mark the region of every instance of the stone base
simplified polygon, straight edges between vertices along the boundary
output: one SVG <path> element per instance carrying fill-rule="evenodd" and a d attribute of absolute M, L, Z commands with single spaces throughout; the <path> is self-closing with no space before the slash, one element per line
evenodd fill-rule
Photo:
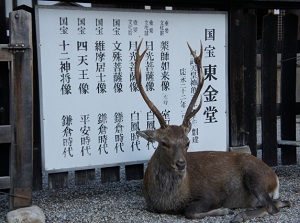
<path fill-rule="evenodd" d="M 45 216 L 42 209 L 37 206 L 33 205 L 34 206 L 24 208 L 20 208 L 9 212 L 7 214 L 7 222 L 10 223 L 22 222 L 23 223 L 45 223 Z"/>

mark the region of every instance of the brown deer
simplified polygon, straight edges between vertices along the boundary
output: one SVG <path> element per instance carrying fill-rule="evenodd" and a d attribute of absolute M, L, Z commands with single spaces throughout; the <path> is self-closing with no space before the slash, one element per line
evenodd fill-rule
<path fill-rule="evenodd" d="M 201 48 L 200 55 L 196 56 L 192 48 L 187 44 L 197 66 L 199 82 L 196 91 L 191 100 L 181 125 L 167 125 L 162 115 L 155 105 L 148 98 L 142 85 L 141 78 L 140 64 L 147 50 L 147 49 L 140 55 L 139 51 L 142 43 L 142 39 L 137 49 L 136 57 L 135 70 L 136 81 L 142 96 L 147 105 L 157 118 L 160 124 L 160 128 L 155 130 L 137 131 L 137 134 L 150 142 L 158 141 L 158 145 L 146 169 L 143 182 L 143 194 L 145 198 L 147 206 L 147 210 L 159 213 L 180 214 L 184 214 L 186 218 L 192 219 L 203 218 L 207 216 L 220 216 L 234 213 L 231 209 L 251 207 L 251 210 L 246 210 L 238 214 L 233 218 L 232 222 L 239 222 L 256 217 L 260 217 L 268 214 L 274 214 L 278 212 L 279 208 L 290 206 L 290 202 L 277 200 L 279 197 L 279 183 L 278 178 L 274 171 L 267 165 L 257 158 L 249 154 L 229 152 L 187 152 L 190 142 L 188 136 L 191 126 L 190 120 L 199 110 L 202 104 L 202 96 L 198 106 L 194 109 L 195 104 L 199 95 L 204 82 L 204 77 L 202 69 L 202 59 L 203 51 L 201 42 Z"/>

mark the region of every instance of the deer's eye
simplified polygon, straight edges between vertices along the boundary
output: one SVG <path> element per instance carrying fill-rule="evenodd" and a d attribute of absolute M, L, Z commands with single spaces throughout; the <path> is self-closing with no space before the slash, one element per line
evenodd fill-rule
<path fill-rule="evenodd" d="M 186 145 L 185 149 L 188 150 L 190 143 L 191 142 L 187 142 Z"/>
<path fill-rule="evenodd" d="M 168 147 L 167 143 L 163 142 L 161 142 L 162 147 L 168 148 L 166 147 Z"/>

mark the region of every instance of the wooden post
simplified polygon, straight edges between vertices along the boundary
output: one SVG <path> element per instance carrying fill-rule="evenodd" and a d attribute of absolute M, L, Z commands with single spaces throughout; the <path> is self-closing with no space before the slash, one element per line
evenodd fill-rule
<path fill-rule="evenodd" d="M 138 180 L 143 179 L 144 171 L 144 164 L 136 164 L 132 165 L 127 165 L 125 166 L 126 180 Z"/>
<path fill-rule="evenodd" d="M 31 17 L 30 13 L 21 10 L 10 13 L 10 43 L 9 47 L 13 54 L 11 80 L 11 94 L 10 103 L 12 107 L 11 112 L 12 139 L 11 148 L 11 163 L 10 167 L 11 185 L 10 209 L 29 206 L 32 204 L 32 161 L 33 139 L 32 105 L 32 35 L 31 37 L 32 30 Z"/>
<path fill-rule="evenodd" d="M 101 168 L 101 182 L 103 183 L 112 182 L 116 182 L 120 181 L 120 167 L 118 166 L 113 167 Z"/>
<path fill-rule="evenodd" d="M 75 184 L 76 186 L 81 185 L 86 185 L 93 184 L 95 181 L 95 169 L 91 169 L 87 170 L 81 170 L 75 171 Z"/>
<path fill-rule="evenodd" d="M 66 188 L 68 185 L 68 172 L 61 172 L 59 173 L 54 173 L 48 174 L 48 188 L 51 189 L 55 189 Z"/>
<path fill-rule="evenodd" d="M 229 82 L 230 90 L 230 96 L 229 100 L 230 108 L 230 146 L 233 147 L 245 146 L 245 133 L 244 110 L 244 57 L 243 30 L 243 9 L 231 9 L 230 16 L 230 36 L 229 40 L 230 50 L 229 54 L 230 68 L 230 84 Z"/>
<path fill-rule="evenodd" d="M 245 65 L 244 78 L 245 83 L 244 87 L 245 93 L 245 112 L 246 144 L 250 147 L 252 155 L 257 156 L 257 131 L 256 108 L 257 103 L 256 98 L 256 94 L 257 76 L 256 72 L 257 52 L 256 48 L 257 30 L 257 20 L 256 15 L 249 13 L 244 16 L 244 43 L 245 49 L 244 61 Z"/>
<path fill-rule="evenodd" d="M 295 15 L 290 13 L 283 17 L 283 47 L 281 61 L 281 140 L 289 140 L 296 141 L 296 68 L 297 46 L 297 39 L 298 17 Z M 281 145 L 281 152 L 282 164 L 287 165 L 297 164 L 297 156 L 296 147 L 288 145 Z"/>
<path fill-rule="evenodd" d="M 277 165 L 277 119 L 276 98 L 277 76 L 277 29 L 278 20 L 277 22 L 277 16 L 273 14 L 269 14 L 263 17 L 262 40 L 262 72 L 261 76 L 262 80 L 261 84 L 262 90 L 262 157 L 264 162 L 271 166 Z"/>

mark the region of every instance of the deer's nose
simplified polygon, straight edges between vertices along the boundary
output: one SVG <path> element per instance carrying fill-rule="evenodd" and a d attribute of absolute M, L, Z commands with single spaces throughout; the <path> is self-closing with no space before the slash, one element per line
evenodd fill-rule
<path fill-rule="evenodd" d="M 180 170 L 184 170 L 186 166 L 186 162 L 183 160 L 181 159 L 176 161 L 176 165 L 179 171 Z"/>

